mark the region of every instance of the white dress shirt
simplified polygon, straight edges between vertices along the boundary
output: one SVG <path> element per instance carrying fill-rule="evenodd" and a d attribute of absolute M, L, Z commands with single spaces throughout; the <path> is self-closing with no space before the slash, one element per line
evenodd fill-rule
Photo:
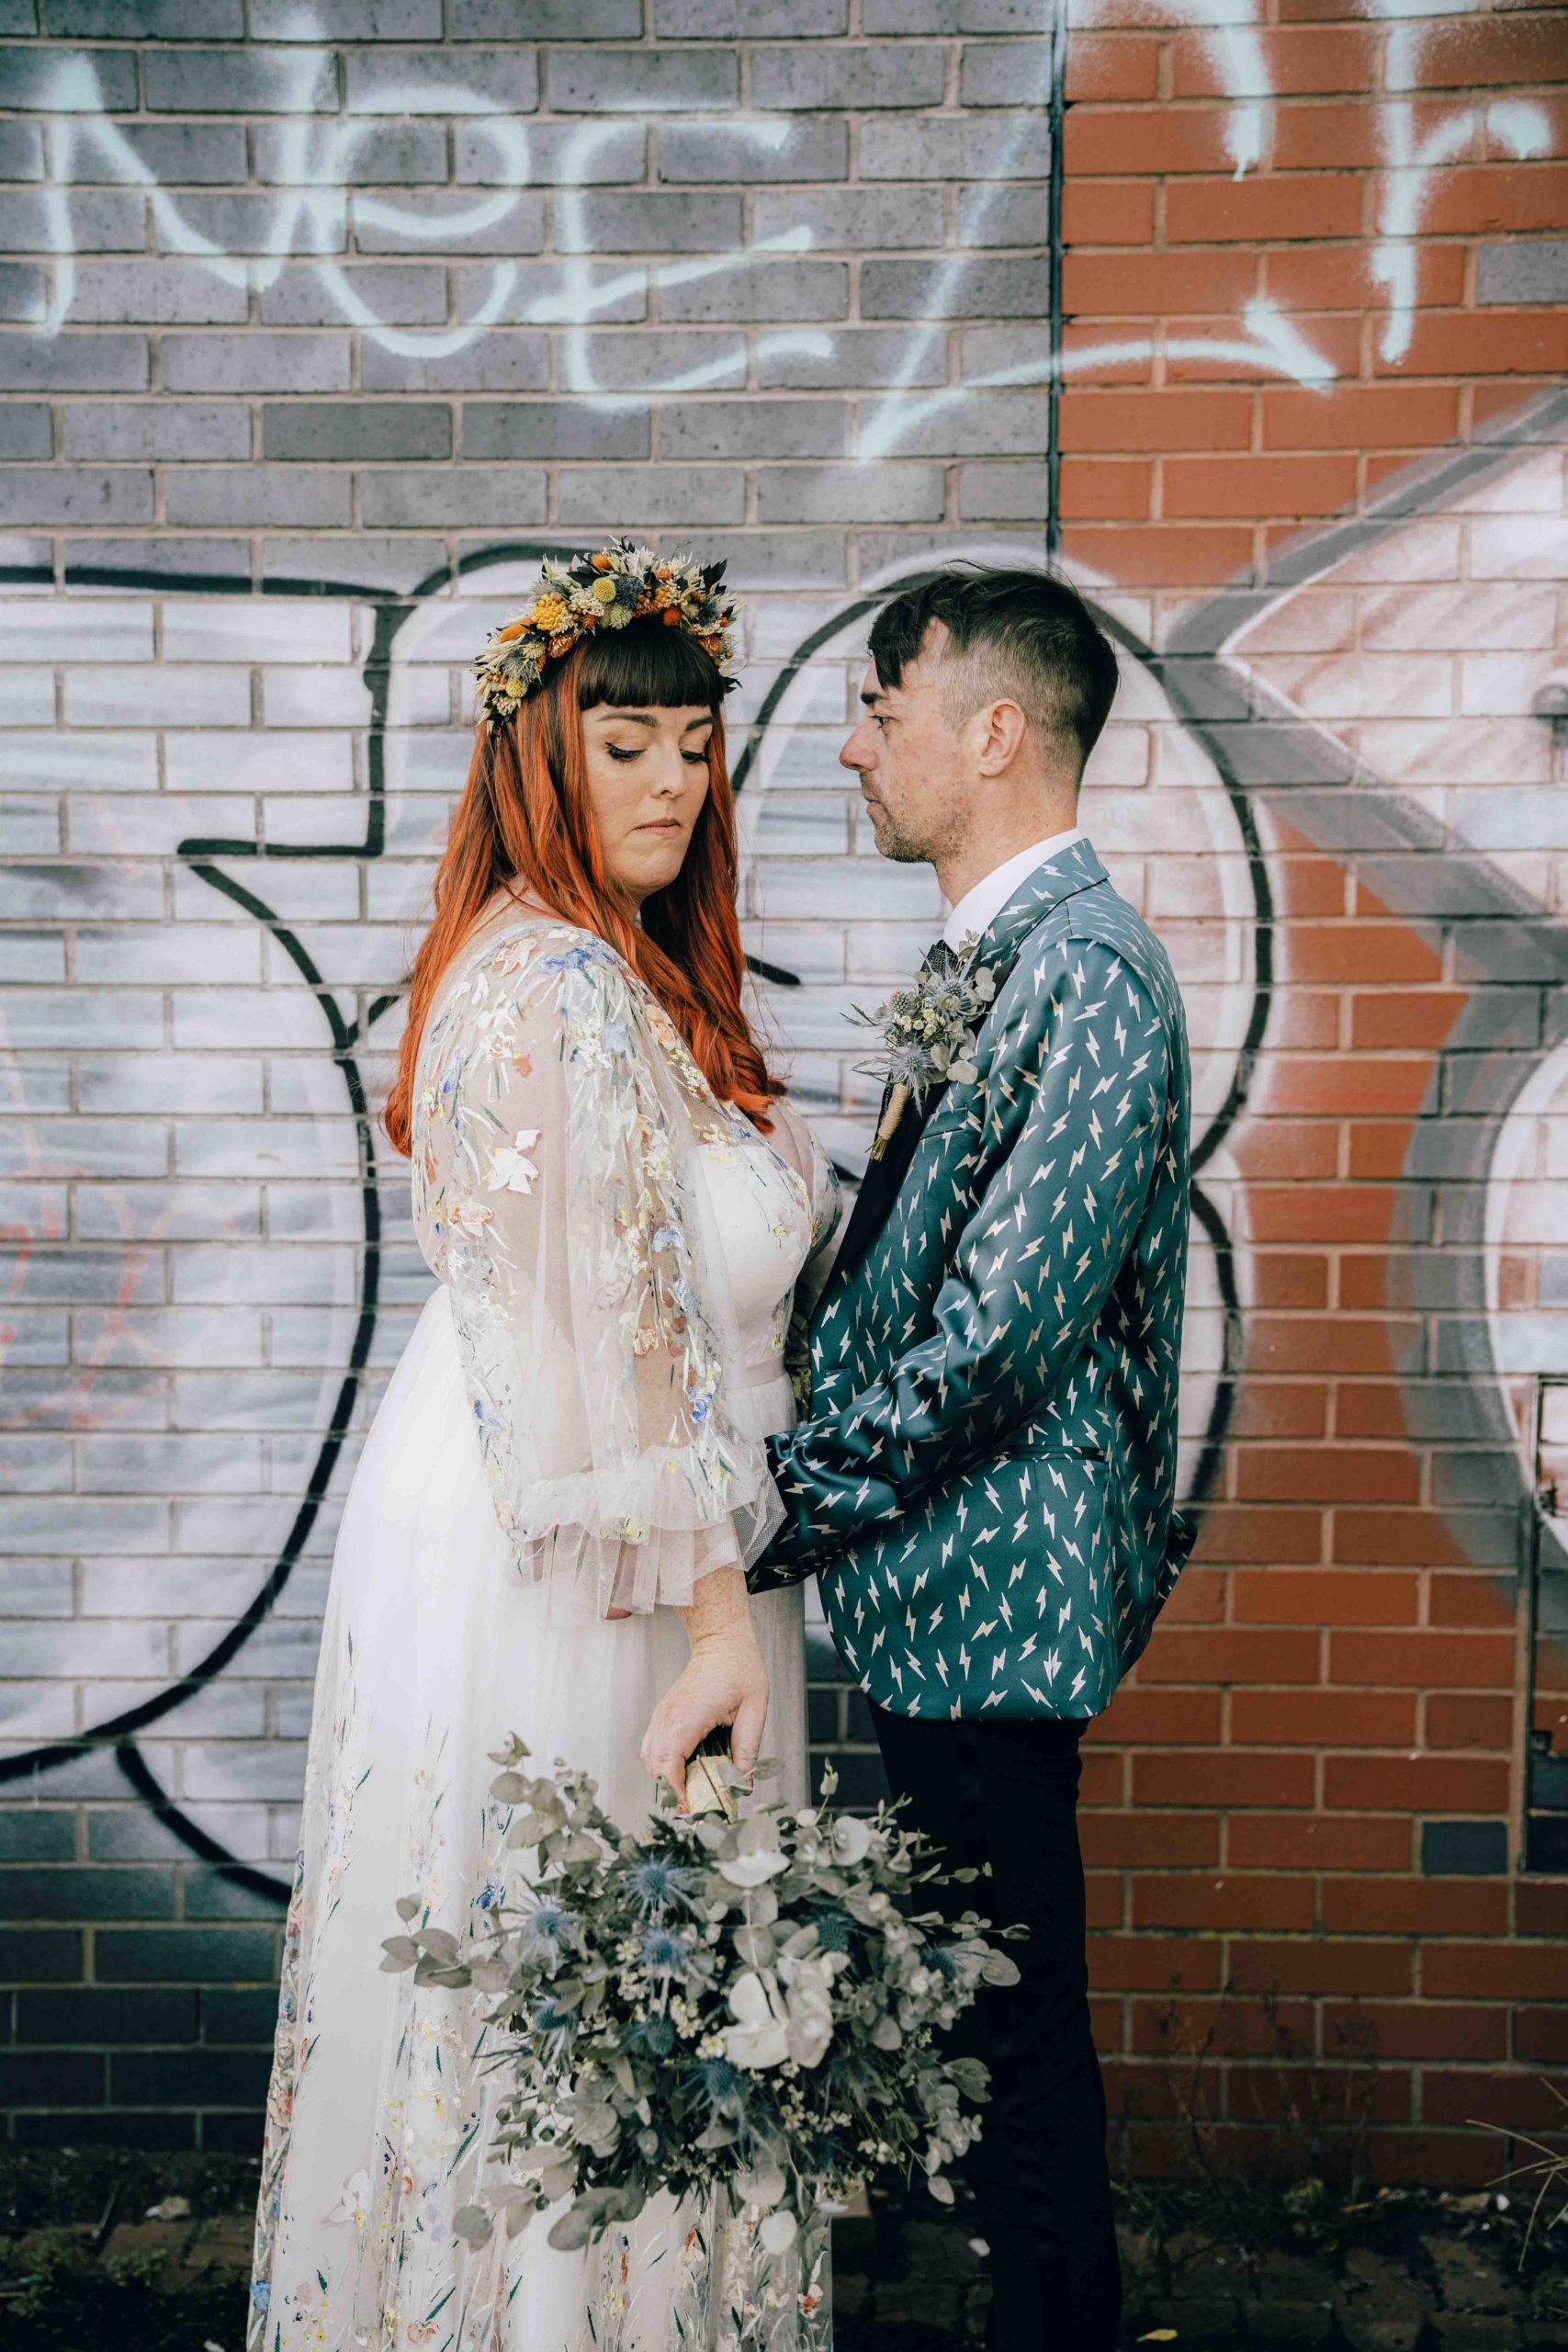
<path fill-rule="evenodd" d="M 987 874 L 950 910 L 942 934 L 948 946 L 955 950 L 967 932 L 981 934 L 1032 873 L 1048 859 L 1078 840 L 1088 838 L 1084 827 L 1075 826 L 1032 844 Z"/>

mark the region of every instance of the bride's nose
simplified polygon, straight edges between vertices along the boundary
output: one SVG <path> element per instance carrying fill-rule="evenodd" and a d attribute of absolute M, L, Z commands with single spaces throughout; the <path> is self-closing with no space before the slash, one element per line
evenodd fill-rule
<path fill-rule="evenodd" d="M 661 802 L 680 799 L 697 772 L 686 766 L 679 750 L 667 754 L 662 753 L 655 760 L 650 784 L 653 796 Z M 703 773 L 705 782 L 705 769 Z"/>

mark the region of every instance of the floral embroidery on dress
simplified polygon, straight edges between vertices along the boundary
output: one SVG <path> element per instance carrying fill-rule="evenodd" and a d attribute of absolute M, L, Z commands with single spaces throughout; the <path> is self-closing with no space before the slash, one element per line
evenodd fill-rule
<path fill-rule="evenodd" d="M 839 1206 L 830 1164 L 813 1144 L 810 1178 L 776 1152 L 736 1108 L 716 1098 L 666 1010 L 606 941 L 542 914 L 493 932 L 454 973 L 427 1028 L 415 1080 L 414 1216 L 429 1263 L 449 1287 L 474 1420 L 498 1516 L 525 1579 L 552 1577 L 551 1610 L 564 1623 L 603 1615 L 610 1600 L 633 1611 L 685 1603 L 705 1565 L 759 1554 L 783 1516 L 762 1446 L 738 1430 L 725 1384 L 740 1368 L 738 1330 L 717 1236 L 691 1167 L 699 1148 L 755 1165 L 779 1259 L 799 1264 L 792 1212 L 810 1219 L 814 1239 Z M 784 1355 L 790 1311 L 787 1291 L 776 1308 L 773 1354 Z M 763 1183 L 764 1168 L 786 1170 L 787 1187 Z M 712 1536 L 728 1527 L 736 1541 L 716 1550 Z"/>

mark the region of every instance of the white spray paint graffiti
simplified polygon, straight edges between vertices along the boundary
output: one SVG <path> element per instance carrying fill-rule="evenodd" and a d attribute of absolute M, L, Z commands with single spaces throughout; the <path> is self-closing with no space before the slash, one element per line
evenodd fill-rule
<path fill-rule="evenodd" d="M 274 284 L 296 253 L 307 254 L 344 319 L 389 352 L 429 358 L 451 356 L 479 341 L 503 314 L 517 283 L 517 264 L 506 259 L 492 263 L 490 288 L 469 319 L 449 329 L 409 331 L 382 321 L 333 255 L 343 228 L 356 149 L 372 125 L 368 120 L 319 115 L 309 111 L 321 56 L 307 51 L 289 60 L 296 89 L 284 109 L 278 199 L 262 255 L 236 256 L 197 230 L 104 110 L 101 87 L 90 60 L 73 57 L 57 69 L 51 130 L 53 175 L 44 189 L 57 271 L 41 330 L 56 334 L 69 317 L 77 284 L 69 199 L 79 160 L 96 152 L 113 175 L 147 189 L 162 240 L 171 251 L 206 269 L 221 283 L 260 292 Z M 511 217 L 533 179 L 528 127 L 472 88 L 412 86 L 382 93 L 383 110 L 435 113 L 450 107 L 478 121 L 493 142 L 502 187 L 457 210 L 434 214 L 356 190 L 353 199 L 357 222 L 429 244 L 451 244 L 499 226 Z M 590 263 L 577 256 L 566 262 L 561 291 L 536 299 L 520 312 L 525 322 L 579 327 L 646 283 L 640 267 L 594 283 Z M 598 153 L 616 137 L 614 126 L 586 123 L 575 127 L 565 145 L 562 198 L 579 209 Z M 686 282 L 733 268 L 738 255 L 719 254 L 660 266 L 661 284 Z M 787 121 L 741 120 L 733 127 L 761 149 L 779 149 L 791 134 Z M 797 252 L 811 244 L 808 229 L 759 241 L 750 253 Z M 570 390 L 596 392 L 574 340 L 569 337 Z M 707 370 L 653 385 L 665 392 L 700 388 Z M 778 348 L 796 348 L 796 338 L 778 336 Z"/>
<path fill-rule="evenodd" d="M 1411 348 L 1417 291 L 1417 250 L 1415 242 L 1433 175 L 1441 166 L 1472 153 L 1478 130 L 1483 130 L 1519 160 L 1549 154 L 1551 130 L 1543 107 L 1523 100 L 1496 100 L 1456 108 L 1420 134 L 1414 100 L 1391 96 L 1381 109 L 1386 168 L 1380 199 L 1379 239 L 1370 261 L 1371 275 L 1388 288 L 1388 311 L 1379 346 L 1385 362 L 1402 360 Z M 1375 0 L 1381 14 L 1395 18 L 1385 55 L 1385 81 L 1391 93 L 1418 87 L 1418 61 L 1427 25 L 1415 20 L 1415 0 Z M 1422 0 L 1420 17 L 1431 14 L 1428 0 Z"/>
<path fill-rule="evenodd" d="M 52 175 L 44 190 L 56 265 L 42 331 L 54 334 L 70 316 L 76 279 L 69 197 L 80 165 L 96 154 L 110 175 L 146 187 L 164 245 L 228 285 L 265 289 L 297 253 L 308 256 L 344 319 L 389 352 L 437 359 L 468 348 L 504 316 L 563 328 L 563 389 L 615 410 L 629 399 L 595 382 L 590 337 L 592 322 L 649 283 L 641 264 L 598 275 L 584 232 L 583 191 L 621 124 L 581 122 L 566 141 L 558 192 L 572 233 L 558 288 L 508 313 L 519 273 L 513 260 L 493 261 L 488 288 L 468 319 L 446 329 L 409 329 L 385 322 L 335 257 L 367 119 L 313 113 L 312 98 L 327 51 L 304 46 L 294 54 L 283 105 L 277 208 L 259 256 L 235 256 L 195 229 L 106 111 L 91 60 L 68 57 L 57 69 L 52 130 Z M 1434 175 L 1472 152 L 1481 132 L 1520 160 L 1551 153 L 1550 122 L 1539 104 L 1509 98 L 1455 107 L 1422 131 L 1410 96 L 1429 17 L 1467 13 L 1463 0 L 1375 0 L 1379 15 L 1393 19 L 1387 54 L 1388 96 L 1378 105 L 1384 164 L 1377 202 L 1378 237 L 1369 266 L 1389 299 L 1379 346 L 1386 362 L 1409 352 L 1417 292 L 1417 234 Z M 1224 361 L 1319 390 L 1337 380 L 1337 369 L 1297 325 L 1262 298 L 1246 304 L 1237 335 L 1136 334 L 975 377 L 968 384 L 917 393 L 913 388 L 974 252 L 946 254 L 938 264 L 929 317 L 911 323 L 905 358 L 889 389 L 865 409 L 857 456 L 865 464 L 893 454 L 920 424 L 974 390 L 1046 382 L 1155 356 Z M 456 243 L 504 223 L 533 180 L 529 126 L 468 85 L 413 84 L 380 93 L 378 112 L 434 115 L 456 110 L 479 124 L 492 142 L 500 187 L 457 211 L 437 215 L 369 193 L 354 192 L 355 219 L 418 244 Z M 1274 101 L 1255 0 L 1179 0 L 1179 8 L 1211 46 L 1230 105 L 1224 139 L 1238 180 L 1267 158 Z M 759 256 L 807 254 L 817 240 L 805 224 L 742 249 L 654 265 L 654 283 L 668 287 L 725 274 Z M 998 149 L 995 174 L 983 185 L 977 231 L 1035 130 L 1032 109 L 1020 107 Z M 695 368 L 652 378 L 645 390 L 669 394 L 701 390 L 732 377 L 739 353 L 728 351 Z M 761 341 L 761 356 L 828 356 L 834 345 L 829 330 L 777 328 Z M 762 152 L 782 152 L 795 133 L 789 119 L 735 116 L 728 126 Z M 292 37 L 305 43 L 322 38 L 310 18 L 298 20 Z"/>
<path fill-rule="evenodd" d="M 56 69 L 51 127 L 51 175 L 43 191 L 56 267 L 41 330 L 53 334 L 69 320 L 77 285 L 70 193 L 96 158 L 102 175 L 146 188 L 164 248 L 230 286 L 265 291 L 295 256 L 306 257 L 344 321 L 390 353 L 435 359 L 466 350 L 502 319 L 562 329 L 562 389 L 614 411 L 647 394 L 698 391 L 730 379 L 744 352 L 739 345 L 691 369 L 654 375 L 637 396 L 604 389 L 595 379 L 590 330 L 629 295 L 646 291 L 650 269 L 635 262 L 607 273 L 592 258 L 583 206 L 600 156 L 625 129 L 618 121 L 573 124 L 555 175 L 568 234 L 558 286 L 513 309 L 519 266 L 507 258 L 491 262 L 487 289 L 468 318 L 447 328 L 414 329 L 387 322 L 337 258 L 351 195 L 357 222 L 436 250 L 502 225 L 534 183 L 529 125 L 467 85 L 413 84 L 379 92 L 378 113 L 463 114 L 491 141 L 499 186 L 457 210 L 436 214 L 354 187 L 355 157 L 372 122 L 311 111 L 327 50 L 304 46 L 290 56 L 280 113 L 279 196 L 257 255 L 234 254 L 196 228 L 107 112 L 90 58 L 66 57 Z M 1337 370 L 1272 303 L 1249 301 L 1236 335 L 1133 336 L 922 392 L 913 390 L 934 341 L 944 333 L 956 289 L 976 258 L 974 248 L 940 256 L 926 317 L 909 322 L 903 359 L 889 388 L 864 406 L 856 457 L 863 465 L 894 454 L 920 425 L 976 390 L 1040 383 L 1156 353 L 1229 361 L 1308 387 L 1330 383 Z M 1250 0 L 1219 0 L 1226 20 L 1207 23 L 1235 101 L 1226 134 L 1237 177 L 1262 158 L 1266 123 L 1264 62 Z M 737 250 L 653 264 L 653 284 L 667 288 L 728 273 L 761 256 L 803 255 L 817 248 L 816 233 L 805 223 Z M 1034 108 L 1019 107 L 1002 139 L 970 228 L 974 245 L 1038 127 Z M 829 356 L 835 345 L 830 329 L 779 326 L 760 339 L 760 356 Z M 789 119 L 735 116 L 725 126 L 762 153 L 781 153 L 795 134 Z M 321 37 L 310 19 L 299 20 L 293 36 L 303 43 Z M 1196 13 L 1212 15 L 1213 0 L 1190 0 Z"/>

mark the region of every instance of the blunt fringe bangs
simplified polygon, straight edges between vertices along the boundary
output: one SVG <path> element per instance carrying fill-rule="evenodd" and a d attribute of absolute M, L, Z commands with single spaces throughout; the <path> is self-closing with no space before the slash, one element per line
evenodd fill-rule
<path fill-rule="evenodd" d="M 576 697 L 580 710 L 604 705 L 655 708 L 676 708 L 700 705 L 716 712 L 734 681 L 724 676 L 711 657 L 684 628 L 642 618 L 616 630 L 600 629 L 582 642 L 577 654 Z"/>
<path fill-rule="evenodd" d="M 988 697 L 1010 696 L 1020 704 L 1030 722 L 1085 763 L 1106 722 L 1120 676 L 1114 647 L 1074 587 L 1050 571 L 1032 567 L 953 567 L 935 572 L 896 595 L 881 608 L 869 633 L 869 650 L 881 684 L 898 687 L 908 666 L 919 659 L 931 624 L 940 621 L 950 634 L 942 663 L 955 674 L 943 691 L 952 716 L 960 717 L 959 695 L 971 709 Z"/>

